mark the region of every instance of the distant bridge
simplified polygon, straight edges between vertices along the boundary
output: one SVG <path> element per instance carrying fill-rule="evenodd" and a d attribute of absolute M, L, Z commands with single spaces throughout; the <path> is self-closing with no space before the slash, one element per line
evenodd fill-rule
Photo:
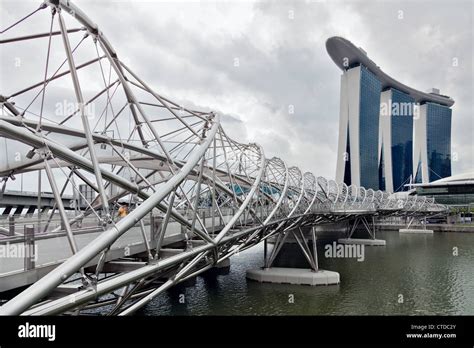
<path fill-rule="evenodd" d="M 16 216 L 31 215 L 35 213 L 38 208 L 38 202 L 43 214 L 48 213 L 55 205 L 55 198 L 53 193 L 47 193 L 43 192 L 39 200 L 37 192 L 8 191 L 0 194 L 0 219 L 3 217 L 7 217 L 12 215 Z M 65 209 L 70 210 L 75 209 L 71 206 L 72 196 L 63 195 L 62 199 Z"/>
<path fill-rule="evenodd" d="M 31 285 L 0 307 L 0 314 L 82 314 L 99 309 L 104 313 L 115 315 L 132 314 L 168 288 L 224 263 L 234 254 L 275 236 L 276 243 L 266 262 L 270 267 L 284 240 L 290 235 L 296 239 L 315 271 L 318 265 L 311 258 L 307 240 L 316 240 L 313 227 L 321 224 L 356 220 L 366 225 L 371 217 L 391 215 L 417 217 L 443 213 L 447 208 L 426 197 L 409 196 L 402 198 L 379 191 L 341 184 L 289 166 L 280 158 L 267 158 L 259 144 L 242 144 L 230 138 L 221 126 L 219 114 L 186 108 L 155 91 L 143 79 L 121 60 L 98 26 L 70 1 L 50 0 L 32 10 L 31 14 L 18 14 L 20 20 L 2 31 L 10 37 L 1 39 L 2 53 L 14 55 L 16 45 L 31 47 L 38 70 L 11 68 L 14 79 L 4 86 L 0 100 L 3 112 L 0 121 L 0 172 L 7 188 L 11 179 L 20 174 L 47 178 L 54 200 L 50 211 L 9 222 L 5 219 L 1 228 L 0 246 L 38 246 L 37 258 L 16 259 L 12 257 L 2 261 L 0 290 L 10 290 L 20 286 Z M 84 202 L 83 208 L 67 211 L 66 200 L 72 195 Z M 124 201 L 129 201 L 129 215 L 118 217 L 118 210 Z M 95 194 L 87 196 L 78 188 L 84 184 Z M 39 22 L 48 28 L 44 32 L 34 33 L 27 31 L 40 28 Z M 72 110 L 61 106 L 72 104 Z"/>

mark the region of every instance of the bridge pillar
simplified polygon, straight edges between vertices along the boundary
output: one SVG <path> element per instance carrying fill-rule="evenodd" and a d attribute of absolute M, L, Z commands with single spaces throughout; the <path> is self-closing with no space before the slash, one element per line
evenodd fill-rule
<path fill-rule="evenodd" d="M 318 258 L 316 246 L 316 232 L 314 227 L 306 227 L 302 228 L 297 228 L 280 233 L 274 241 L 273 248 L 268 255 L 268 241 L 264 246 L 264 265 L 261 269 L 251 270 L 247 270 L 247 278 L 253 280 L 260 282 L 279 283 L 285 283 L 303 285 L 323 285 L 340 284 L 340 278 L 339 273 L 320 269 L 318 263 Z M 302 254 L 307 263 L 306 267 L 301 268 L 292 263 L 293 258 L 288 249 L 289 245 L 297 245 L 298 252 Z M 278 264 L 289 265 L 289 267 L 272 267 L 278 258 Z"/>
<path fill-rule="evenodd" d="M 11 214 L 8 218 L 9 228 L 9 236 L 14 236 L 15 234 L 15 217 L 12 215 Z"/>
<path fill-rule="evenodd" d="M 372 246 L 385 246 L 387 241 L 380 239 L 376 239 L 375 232 L 376 234 L 376 226 L 374 216 L 361 215 L 363 216 L 358 216 L 353 220 L 349 221 L 347 228 L 347 237 L 345 238 L 338 239 L 338 243 L 343 244 L 354 244 Z M 352 238 L 353 234 L 358 230 L 358 228 L 368 234 L 369 238 Z"/>
<path fill-rule="evenodd" d="M 215 265 L 205 273 L 211 274 L 218 275 L 227 275 L 230 273 L 231 263 L 230 258 L 228 258 Z"/>
<path fill-rule="evenodd" d="M 31 270 L 35 268 L 35 259 L 36 255 L 35 246 L 35 229 L 34 225 L 25 225 L 24 230 L 24 270 L 26 271 Z"/>
<path fill-rule="evenodd" d="M 407 227 L 403 229 L 399 229 L 399 233 L 404 234 L 434 234 L 433 230 L 429 229 L 426 228 L 426 217 L 423 216 L 422 218 L 419 218 L 419 223 L 421 226 L 421 228 L 417 228 L 411 227 L 416 217 L 412 217 L 407 224 Z"/>
<path fill-rule="evenodd" d="M 163 221 L 163 216 L 159 215 L 155 215 L 152 213 L 150 213 L 150 241 L 151 249 L 155 249 L 155 259 L 158 259 L 160 255 L 159 254 L 163 241 L 165 232 L 162 227 Z"/>

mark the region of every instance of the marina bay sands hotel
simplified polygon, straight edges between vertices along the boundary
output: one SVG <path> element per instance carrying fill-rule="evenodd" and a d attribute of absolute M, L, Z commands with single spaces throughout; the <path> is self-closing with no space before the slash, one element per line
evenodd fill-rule
<path fill-rule="evenodd" d="M 406 190 L 406 183 L 428 183 L 451 175 L 451 123 L 453 99 L 447 96 L 442 95 L 435 89 L 427 93 L 416 90 L 397 81 L 383 72 L 367 55 L 365 51 L 341 37 L 331 37 L 325 44 L 331 58 L 342 71 L 340 97 L 340 118 L 336 178 L 337 182 L 394 192 Z"/>

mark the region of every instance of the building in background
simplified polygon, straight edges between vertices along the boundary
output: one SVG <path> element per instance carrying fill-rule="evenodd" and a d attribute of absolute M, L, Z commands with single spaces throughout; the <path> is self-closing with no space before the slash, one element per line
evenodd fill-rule
<path fill-rule="evenodd" d="M 349 41 L 340 37 L 332 37 L 326 41 L 327 52 L 342 71 L 340 97 L 340 116 L 336 180 L 339 182 L 394 192 L 405 190 L 408 183 L 415 181 L 425 183 L 451 175 L 451 135 L 451 106 L 455 103 L 450 97 L 442 95 L 435 89 L 428 93 L 419 91 L 402 84 L 386 74 L 369 58 L 364 50 L 355 46 Z"/>
<path fill-rule="evenodd" d="M 96 192 L 88 185 L 84 184 L 80 184 L 79 187 L 79 192 L 80 192 L 78 201 L 80 210 L 81 209 L 85 209 L 89 207 L 88 206 L 87 202 L 93 202 L 96 196 Z"/>
<path fill-rule="evenodd" d="M 427 102 L 420 106 L 419 118 L 415 123 L 415 136 L 414 157 L 415 171 L 414 173 L 415 183 L 427 183 L 451 176 L 451 126 L 452 110 L 447 106 L 435 103 Z"/>
<path fill-rule="evenodd" d="M 396 192 L 405 190 L 405 184 L 409 184 L 413 171 L 413 119 L 415 111 L 415 101 L 413 97 L 392 87 L 381 93 L 379 139 L 378 157 L 379 169 L 379 188 L 389 192 Z"/>
<path fill-rule="evenodd" d="M 455 175 L 427 183 L 409 185 L 415 189 L 416 194 L 422 196 L 424 195 L 434 197 L 436 202 L 441 204 L 445 204 L 453 206 L 460 206 L 469 207 L 469 212 L 473 206 L 474 208 L 474 171 L 464 173 Z"/>
<path fill-rule="evenodd" d="M 347 70 L 341 77 L 339 140 L 339 149 L 344 149 L 342 158 L 338 159 L 337 181 L 377 189 L 379 185 L 378 162 L 378 140 L 381 84 L 377 77 L 362 64 Z"/>

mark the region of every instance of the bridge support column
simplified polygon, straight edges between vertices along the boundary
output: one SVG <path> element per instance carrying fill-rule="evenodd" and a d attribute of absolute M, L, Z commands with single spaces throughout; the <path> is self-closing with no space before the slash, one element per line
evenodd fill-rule
<path fill-rule="evenodd" d="M 155 249 L 155 259 L 159 258 L 160 251 L 164 237 L 165 232 L 166 232 L 163 228 L 163 217 L 159 215 L 154 215 L 152 211 L 150 214 L 150 239 L 151 249 Z"/>
<path fill-rule="evenodd" d="M 8 219 L 9 227 L 9 236 L 14 236 L 15 234 L 15 217 L 12 215 L 10 215 Z"/>
<path fill-rule="evenodd" d="M 433 230 L 429 229 L 426 229 L 426 217 L 424 217 L 420 220 L 421 228 L 415 228 L 411 227 L 412 224 L 416 217 L 412 217 L 408 223 L 406 228 L 402 229 L 399 229 L 399 233 L 404 234 L 433 234 Z"/>
<path fill-rule="evenodd" d="M 208 271 L 206 272 L 218 275 L 227 275 L 230 273 L 231 263 L 230 258 L 228 258 L 218 263 L 212 268 Z"/>
<path fill-rule="evenodd" d="M 340 284 L 340 273 L 319 269 L 316 245 L 316 232 L 314 227 L 308 228 L 298 228 L 289 230 L 284 233 L 279 234 L 275 241 L 270 255 L 268 255 L 268 245 L 266 240 L 264 247 L 264 268 L 253 270 L 248 270 L 246 275 L 248 279 L 254 280 L 260 282 L 279 283 L 283 283 L 303 285 L 323 285 Z M 285 244 L 296 244 L 300 253 L 302 253 L 306 261 L 310 268 L 284 267 L 272 267 L 277 257 L 281 260 L 285 260 L 284 249 Z M 310 239 L 312 247 L 307 243 Z M 286 256 L 291 260 L 291 255 Z"/>
<path fill-rule="evenodd" d="M 371 216 L 360 216 L 356 217 L 353 221 L 349 221 L 347 231 L 347 237 L 345 238 L 338 239 L 338 243 L 343 244 L 355 244 L 371 246 L 386 246 L 386 240 L 376 239 L 375 235 L 376 229 L 375 220 L 373 215 Z M 352 238 L 353 235 L 360 225 L 364 231 L 367 232 L 370 238 L 363 239 L 361 238 Z"/>
<path fill-rule="evenodd" d="M 25 225 L 24 230 L 24 270 L 26 271 L 31 270 L 35 268 L 35 260 L 36 256 L 35 243 L 35 229 L 34 225 Z"/>

